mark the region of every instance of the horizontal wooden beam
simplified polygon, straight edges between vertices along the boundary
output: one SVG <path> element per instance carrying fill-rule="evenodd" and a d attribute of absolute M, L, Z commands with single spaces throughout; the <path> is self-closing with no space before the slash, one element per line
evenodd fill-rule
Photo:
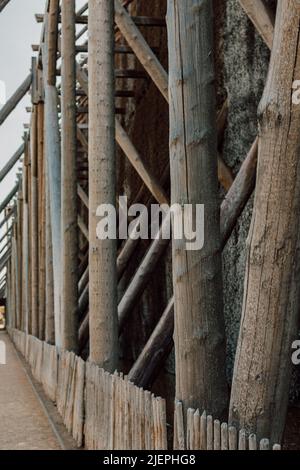
<path fill-rule="evenodd" d="M 132 18 L 134 22 L 137 26 L 156 27 L 164 27 L 166 26 L 166 22 L 164 18 L 151 17 L 143 16 L 134 16 Z M 75 18 L 75 23 L 78 24 L 83 24 L 87 25 L 88 23 L 88 15 L 79 15 L 77 14 Z M 44 19 L 44 14 L 35 14 L 35 16 L 37 23 L 43 23 Z M 59 23 L 61 23 L 61 17 L 59 17 Z"/>
<path fill-rule="evenodd" d="M 127 69 L 116 69 L 115 72 L 115 78 L 120 79 L 143 79 L 147 78 L 147 76 L 143 70 Z M 61 69 L 56 69 L 56 74 L 57 76 L 61 76 Z"/>
<path fill-rule="evenodd" d="M 114 53 L 117 54 L 134 54 L 134 52 L 131 47 L 124 45 L 116 45 L 114 49 Z M 76 46 L 76 52 L 79 53 L 87 53 L 88 51 L 88 42 L 87 44 L 81 45 Z M 150 49 L 154 52 L 158 52 L 158 48 L 154 47 Z"/>

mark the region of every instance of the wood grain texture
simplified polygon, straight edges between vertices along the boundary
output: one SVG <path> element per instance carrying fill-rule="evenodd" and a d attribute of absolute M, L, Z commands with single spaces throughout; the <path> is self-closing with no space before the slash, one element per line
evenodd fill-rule
<path fill-rule="evenodd" d="M 252 22 L 270 50 L 272 49 L 273 40 L 274 34 L 274 28 L 275 18 L 273 13 L 263 0 L 239 0 L 240 4 Z"/>
<path fill-rule="evenodd" d="M 204 409 L 217 416 L 222 416 L 227 404 L 227 387 L 225 373 L 225 329 L 223 313 L 222 286 L 222 271 L 218 193 L 217 160 L 217 136 L 213 57 L 213 20 L 212 5 L 210 1 L 189 0 L 185 2 L 169 0 L 167 16 L 169 55 L 170 141 L 171 197 L 172 204 L 205 204 L 205 241 L 202 250 L 187 251 L 184 239 L 179 240 L 173 239 L 173 275 L 175 322 L 174 338 L 176 363 L 176 398 L 182 401 L 185 412 L 190 407 Z"/>
<path fill-rule="evenodd" d="M 96 214 L 98 206 L 102 204 L 110 204 L 115 205 L 116 197 L 115 126 L 115 105 L 114 100 L 115 90 L 114 67 L 114 3 L 101 0 L 90 0 L 89 5 L 89 91 L 90 101 L 89 124 L 89 267 L 89 302 L 90 360 L 112 373 L 116 369 L 118 360 L 118 333 L 117 300 L 116 251 L 116 240 L 101 240 L 97 238 L 96 230 L 99 219 Z"/>
<path fill-rule="evenodd" d="M 64 0 L 62 4 L 62 38 L 61 42 L 62 70 L 62 82 L 61 87 L 62 91 L 61 102 L 62 117 L 61 132 L 61 204 L 61 240 L 62 244 L 61 261 L 62 274 L 61 279 L 61 313 L 62 345 L 66 350 L 78 351 L 78 317 L 77 313 L 78 303 L 78 236 L 77 213 L 77 177 L 76 166 L 77 162 L 76 145 L 76 96 L 75 91 L 76 87 L 75 50 L 75 0 Z"/>
<path fill-rule="evenodd" d="M 292 103 L 292 85 L 295 78 L 300 76 L 299 33 L 300 9 L 299 2 L 290 0 L 278 3 L 274 41 L 267 83 L 259 109 L 258 169 L 253 217 L 247 243 L 247 260 L 244 293 L 244 300 L 234 372 L 230 408 L 230 423 L 237 423 L 248 432 L 255 432 L 259 439 L 269 435 L 272 442 L 280 442 L 284 428 L 288 399 L 288 393 L 291 370 L 291 343 L 297 336 L 297 322 L 300 305 L 299 285 L 300 281 L 299 249 L 300 177 L 298 161 L 300 145 L 300 134 L 299 129 L 300 107 Z"/>

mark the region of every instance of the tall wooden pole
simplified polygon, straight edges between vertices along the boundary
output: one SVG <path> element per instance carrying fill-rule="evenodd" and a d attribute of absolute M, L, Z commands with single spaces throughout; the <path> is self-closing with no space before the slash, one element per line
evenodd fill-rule
<path fill-rule="evenodd" d="M 38 247 L 39 251 L 39 300 L 38 304 L 39 332 L 39 338 L 44 341 L 45 337 L 45 269 L 46 271 L 45 262 L 45 213 L 46 209 L 45 205 L 46 201 L 45 194 L 45 167 L 44 156 L 45 158 L 44 149 L 44 104 L 40 101 L 37 105 L 37 140 L 38 162 L 38 192 L 39 196 L 38 201 L 38 214 L 39 224 L 38 239 L 39 243 Z"/>
<path fill-rule="evenodd" d="M 16 264 L 16 256 L 17 258 L 16 247 L 17 246 L 16 239 L 17 227 L 15 222 L 12 228 L 12 242 L 11 240 L 12 246 L 12 293 L 12 315 L 11 313 L 12 318 L 11 323 L 12 321 L 12 327 L 16 329 L 17 321 L 17 300 L 16 285 L 17 281 Z"/>
<path fill-rule="evenodd" d="M 42 45 L 43 75 L 43 79 L 45 92 L 44 121 L 45 136 L 44 137 L 46 161 L 46 167 L 48 182 L 50 211 L 52 248 L 53 266 L 54 300 L 55 341 L 55 344 L 60 348 L 62 344 L 61 335 L 61 156 L 60 135 L 58 117 L 58 95 L 56 86 L 48 84 L 48 43 Z M 47 20 L 45 23 L 45 34 L 48 38 L 47 30 L 48 32 Z"/>
<path fill-rule="evenodd" d="M 29 305 L 30 304 L 29 299 L 30 294 L 29 285 L 29 256 L 30 250 L 29 248 L 30 244 L 29 221 L 29 204 L 28 206 L 29 198 L 29 174 L 30 170 L 28 150 L 25 155 L 23 169 L 23 222 L 22 245 L 23 256 L 22 257 L 22 289 L 23 293 L 22 300 L 22 310 L 23 322 L 22 329 L 27 333 L 29 333 L 30 314 Z"/>
<path fill-rule="evenodd" d="M 90 282 L 89 286 L 90 326 L 90 360 L 111 372 L 116 368 L 118 359 L 117 287 L 116 274 L 116 240 L 97 240 L 96 227 L 99 220 L 96 216 L 97 207 L 101 204 L 115 204 L 116 199 L 115 164 L 115 111 L 114 94 L 115 90 L 114 69 L 114 2 L 105 0 L 90 0 L 89 5 L 89 94 L 90 100 L 89 123 L 89 256 Z"/>
<path fill-rule="evenodd" d="M 175 332 L 174 336 L 176 360 L 176 397 L 183 402 L 185 410 L 190 407 L 207 411 L 217 417 L 221 417 L 227 405 L 227 388 L 225 372 L 225 330 L 223 314 L 222 287 L 222 271 L 218 193 L 217 160 L 217 136 L 213 57 L 213 19 L 212 2 L 208 0 L 168 0 L 169 77 L 171 197 L 172 203 L 187 204 L 205 204 L 204 227 L 204 247 L 200 250 L 187 252 L 185 240 L 173 240 L 173 274 L 175 321 Z"/>
<path fill-rule="evenodd" d="M 11 296 L 12 302 L 11 301 L 10 323 L 12 328 L 16 328 L 17 322 L 17 303 L 16 284 L 17 280 L 16 265 L 16 255 L 17 257 L 16 250 L 16 224 L 15 222 L 12 228 L 12 237 L 11 241 L 12 245 L 12 257 L 11 284 Z"/>
<path fill-rule="evenodd" d="M 76 78 L 75 59 L 76 55 L 75 42 L 75 0 L 63 0 L 61 8 L 62 18 L 62 83 L 61 87 L 62 93 L 61 99 L 62 113 L 62 177 L 61 181 L 62 187 L 62 220 L 61 224 L 62 236 L 62 297 L 61 302 L 62 336 L 62 345 L 64 349 L 77 351 L 78 343 L 78 243 L 77 208 L 76 135 Z"/>
<path fill-rule="evenodd" d="M 49 58 L 48 63 L 48 77 L 47 81 L 49 85 L 56 85 L 56 76 L 57 54 L 58 30 L 59 5 L 59 0 L 50 0 L 49 6 L 48 25 L 48 54 Z"/>
<path fill-rule="evenodd" d="M 248 431 L 257 433 L 259 437 L 268 436 L 274 442 L 280 442 L 284 428 L 288 401 L 288 395 L 292 364 L 291 357 L 291 347 L 293 340 L 297 338 L 300 304 L 300 260 L 299 256 L 300 244 L 299 229 L 300 207 L 300 171 L 299 166 L 300 132 L 299 128 L 300 110 L 299 104 L 293 102 L 293 83 L 300 75 L 300 4 L 293 0 L 278 1 L 274 39 L 267 83 L 259 109 L 259 133 L 258 168 L 253 217 L 249 235 L 243 310 L 235 363 L 230 408 L 230 421 L 243 427 Z"/>
<path fill-rule="evenodd" d="M 45 289 L 45 300 L 46 304 L 45 309 L 45 341 L 51 344 L 55 344 L 55 320 L 54 313 L 55 309 L 54 300 L 54 289 L 53 266 L 52 236 L 51 227 L 51 220 L 50 197 L 49 179 L 47 171 L 45 173 L 45 185 L 46 207 L 45 221 L 46 227 L 45 226 L 46 232 L 45 259 L 46 260 Z"/>
<path fill-rule="evenodd" d="M 30 225 L 31 229 L 31 283 L 32 287 L 31 296 L 31 319 L 32 323 L 31 328 L 32 335 L 38 337 L 39 333 L 38 318 L 38 276 L 39 270 L 38 247 L 38 227 L 39 223 L 38 218 L 38 158 L 37 151 L 38 153 L 37 144 L 37 108 L 35 105 L 33 108 L 31 125 L 30 140 L 31 186 L 31 210 L 30 217 L 31 221 Z"/>
<path fill-rule="evenodd" d="M 17 321 L 17 328 L 20 329 L 22 328 L 22 307 L 23 303 L 22 274 L 23 257 L 22 248 L 23 221 L 23 198 L 22 179 L 20 182 L 20 187 L 18 195 L 17 204 L 17 263 L 16 267 L 17 277 L 17 287 L 16 285 L 17 293 L 18 304 Z"/>

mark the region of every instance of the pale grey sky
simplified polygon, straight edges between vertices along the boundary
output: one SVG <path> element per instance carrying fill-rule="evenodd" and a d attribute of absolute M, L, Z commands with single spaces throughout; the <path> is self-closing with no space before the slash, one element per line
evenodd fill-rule
<path fill-rule="evenodd" d="M 7 98 L 9 98 L 12 94 L 22 82 L 29 72 L 31 64 L 31 56 L 36 55 L 31 48 L 31 44 L 40 44 L 41 24 L 37 24 L 34 15 L 36 13 L 44 13 L 45 7 L 45 0 L 11 0 L 7 7 L 0 14 L 0 80 L 5 81 Z M 5 164 L 21 144 L 24 131 L 23 124 L 29 122 L 30 116 L 26 112 L 25 107 L 30 105 L 30 98 L 28 94 L 0 128 L 0 169 Z M 16 178 L 16 171 L 19 165 L 15 167 L 0 185 L 0 202 L 9 193 L 10 189 L 14 186 Z M 76 8 L 78 9 L 87 2 L 83 0 L 76 0 Z M 3 228 L 0 232 L 0 239 L 3 232 Z M 1 215 L 0 220 L 2 220 L 3 215 Z"/>
<path fill-rule="evenodd" d="M 31 44 L 35 43 L 39 43 L 41 26 L 35 22 L 34 13 L 39 13 L 44 11 L 45 0 L 11 0 L 8 5 L 0 14 L 0 79 L 5 83 L 6 89 L 6 98 L 9 98 L 12 94 L 22 82 L 29 72 L 32 54 Z M 27 95 L 14 111 L 0 127 L 0 167 L 2 168 L 22 142 L 22 136 L 24 132 L 23 124 L 29 122 L 29 115 L 26 113 L 25 106 L 30 104 L 30 99 Z M 13 186 L 16 179 L 16 171 L 19 165 L 17 165 L 4 180 L 0 184 L 0 201 L 2 202 L 5 197 Z M 5 230 L 4 226 L 0 232 L 0 239 Z M 6 243 L 6 239 L 1 243 L 1 249 Z M 2 213 L 0 220 L 4 217 Z"/>
<path fill-rule="evenodd" d="M 45 0 L 11 0 L 7 7 L 0 14 L 0 58 L 1 62 L 0 75 L 0 80 L 5 81 L 7 98 L 12 94 L 27 75 L 29 73 L 32 55 L 31 44 L 40 42 L 40 35 L 41 25 L 36 23 L 34 16 L 35 13 L 42 13 L 44 10 Z M 29 116 L 25 110 L 25 106 L 30 104 L 30 99 L 27 95 L 15 110 L 0 128 L 0 168 L 10 158 L 22 142 L 22 136 L 24 132 L 23 124 L 29 121 Z M 5 196 L 14 184 L 17 165 L 15 169 L 10 173 L 0 185 L 0 200 L 2 201 Z"/>

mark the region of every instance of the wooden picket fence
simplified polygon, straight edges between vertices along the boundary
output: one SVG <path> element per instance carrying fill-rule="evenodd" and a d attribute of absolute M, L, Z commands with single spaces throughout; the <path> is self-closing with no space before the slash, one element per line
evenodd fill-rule
<path fill-rule="evenodd" d="M 83 360 L 71 352 L 59 351 L 57 347 L 52 346 L 18 330 L 8 330 L 13 342 L 29 364 L 34 378 L 43 385 L 46 395 L 55 403 L 66 427 L 80 447 L 84 446 L 90 450 L 168 450 L 167 437 L 166 404 L 164 399 L 155 396 L 150 392 L 137 387 L 121 374 L 110 374 L 97 366 Z M 182 402 L 175 400 L 173 444 L 174 450 L 282 450 L 279 444 L 271 445 L 269 439 L 258 440 L 255 434 L 247 435 L 244 429 L 239 430 L 208 415 L 205 411 L 201 414 L 199 410 L 189 409 L 187 415 L 187 424 L 184 426 Z"/>
<path fill-rule="evenodd" d="M 155 396 L 149 392 L 137 387 L 121 375 L 117 374 L 111 375 L 93 364 L 87 363 L 86 368 L 86 408 L 85 441 L 88 449 L 114 449 L 129 450 L 133 449 L 146 450 L 167 450 L 166 405 L 165 400 Z"/>
<path fill-rule="evenodd" d="M 183 417 L 183 407 L 181 402 L 176 400 L 174 411 L 174 440 L 173 444 L 174 450 L 272 450 L 282 450 L 279 444 L 270 445 L 269 439 L 264 439 L 258 440 L 255 434 L 248 435 L 244 429 L 238 430 L 233 426 L 228 426 L 227 422 L 222 423 L 208 414 L 204 411 L 201 415 L 199 410 L 188 409 L 187 414 L 187 422 L 185 427 Z"/>
<path fill-rule="evenodd" d="M 79 447 L 84 446 L 90 450 L 167 450 L 166 404 L 165 400 L 137 387 L 120 374 L 116 373 L 112 375 L 95 365 L 84 361 L 73 353 L 65 351 L 59 351 L 57 347 L 48 344 L 18 330 L 8 330 L 14 343 L 29 364 L 34 378 L 42 385 L 47 396 L 55 403 L 66 427 L 73 437 Z"/>

